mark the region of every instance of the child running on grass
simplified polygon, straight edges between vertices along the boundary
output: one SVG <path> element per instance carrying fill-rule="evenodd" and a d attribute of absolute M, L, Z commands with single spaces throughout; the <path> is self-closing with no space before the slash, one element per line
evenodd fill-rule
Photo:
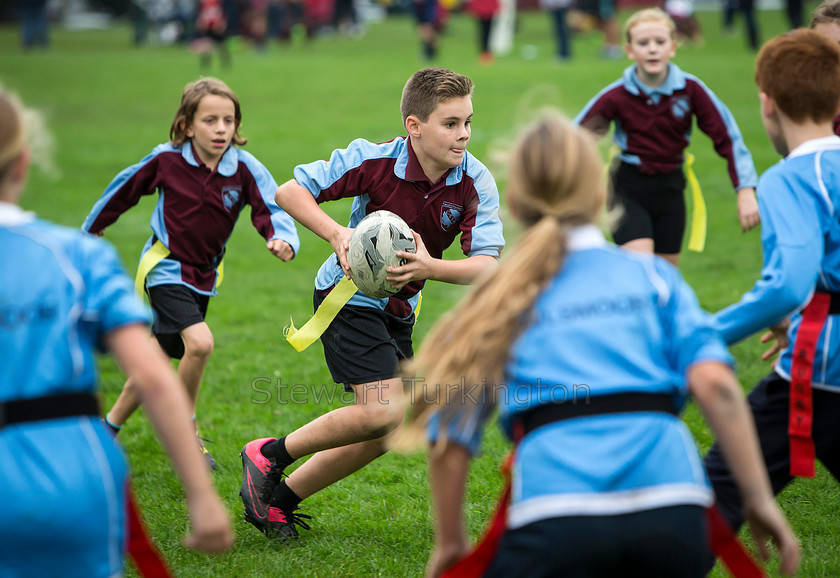
<path fill-rule="evenodd" d="M 744 233 L 756 226 L 759 220 L 755 189 L 757 178 L 752 159 L 731 113 L 712 91 L 696 77 L 684 72 L 672 62 L 676 48 L 674 21 L 662 9 L 652 8 L 635 13 L 628 21 L 626 27 L 626 54 L 636 63 L 626 69 L 622 77 L 604 89 L 590 101 L 574 121 L 602 137 L 614 122 L 613 140 L 621 151 L 611 174 L 612 186 L 611 206 L 620 205 L 624 213 L 612 232 L 615 243 L 631 249 L 655 253 L 678 265 L 686 219 L 684 192 L 686 181 L 682 167 L 684 160 L 683 151 L 689 146 L 693 117 L 697 119 L 698 127 L 711 138 L 718 154 L 727 160 L 729 175 L 737 193 L 738 214 Z"/>
<path fill-rule="evenodd" d="M 715 315 L 726 343 L 733 344 L 762 329 L 772 329 L 761 338 L 765 342 L 777 340 L 762 358 L 769 359 L 780 353 L 773 369 L 748 395 L 774 494 L 778 494 L 798 476 L 814 477 L 816 460 L 820 460 L 833 477 L 840 481 L 840 319 L 840 222 L 836 216 L 840 206 L 840 139 L 831 129 L 840 101 L 840 46 L 815 31 L 801 29 L 768 41 L 757 58 L 755 78 L 760 92 L 760 112 L 769 140 L 784 159 L 763 173 L 758 185 L 764 259 L 761 280 L 739 301 Z M 716 443 L 704 460 L 720 506 L 732 528 L 737 530 L 744 521 L 744 508 L 748 506 L 735 489 L 732 474 Z"/>
<path fill-rule="evenodd" d="M 187 398 L 166 358 L 148 339 L 149 313 L 133 290 L 113 248 L 106 242 L 39 219 L 19 207 L 31 159 L 30 137 L 38 132 L 32 115 L 13 94 L 0 87 L 0 243 L 3 248 L 3 274 L 0 278 L 0 346 L 4 352 L 0 378 L 0 576 L 122 576 L 128 536 L 127 468 L 124 456 L 100 418 L 96 392 L 98 379 L 95 352 L 104 345 L 127 373 L 147 407 L 148 414 L 184 484 L 192 531 L 185 544 L 207 552 L 221 552 L 233 544 L 232 527 L 192 438 Z"/>
<path fill-rule="evenodd" d="M 203 373 L 214 346 L 213 335 L 205 320 L 210 297 L 215 296 L 226 245 L 242 209 L 249 204 L 252 224 L 267 241 L 266 248 L 279 259 L 289 262 L 299 249 L 299 241 L 293 220 L 273 202 L 277 185 L 270 173 L 253 155 L 238 148 L 248 141 L 239 134 L 242 116 L 239 100 L 227 85 L 215 78 L 204 78 L 186 85 L 170 131 L 170 142 L 159 145 L 138 163 L 120 172 L 108 186 L 84 222 L 82 229 L 98 236 L 144 196 L 158 192 L 158 200 L 151 220 L 152 236 L 144 246 L 138 272 L 138 289 L 145 289 L 155 315 L 152 333 L 169 358 L 179 359 L 178 373 L 187 391 L 194 412 Z M 130 378 L 117 401 L 106 417 L 107 423 L 117 432 L 141 403 Z M 198 439 L 209 466 L 215 470 L 215 460 Z"/>
<path fill-rule="evenodd" d="M 352 230 L 366 214 L 383 209 L 399 214 L 413 230 L 418 252 L 398 254 L 407 264 L 389 270 L 388 280 L 401 291 L 389 298 L 374 299 L 357 292 L 341 310 L 320 338 L 333 380 L 355 394 L 356 405 L 335 409 L 281 438 L 264 438 L 251 441 L 242 449 L 243 477 L 241 490 L 246 520 L 268 535 L 283 538 L 298 536 L 296 526 L 309 527 L 295 511 L 304 499 L 355 472 L 386 452 L 386 441 L 402 421 L 403 386 L 399 376 L 399 361 L 413 357 L 412 334 L 420 290 L 427 279 L 467 285 L 496 264 L 504 244 L 496 183 L 487 168 L 466 150 L 471 134 L 473 82 L 468 78 L 447 69 L 427 68 L 414 73 L 402 92 L 401 109 L 406 135 L 378 145 L 359 138 L 344 149 L 334 151 L 329 160 L 296 166 L 293 179 L 277 189 L 276 200 L 293 218 L 331 244 L 334 253 L 324 262 L 315 279 L 314 303 L 316 310 L 343 277 L 348 276 L 347 249 Z M 354 198 L 348 228 L 337 223 L 319 207 L 319 203 L 350 197 Z M 441 255 L 458 236 L 466 259 L 445 261 Z M 283 480 L 285 469 L 300 458 L 315 454 Z"/>
<path fill-rule="evenodd" d="M 447 576 L 592 576 L 704 576 L 708 550 L 705 510 L 714 499 L 691 436 L 678 414 L 691 394 L 716 433 L 737 480 L 737 489 L 748 501 L 747 515 L 761 549 L 769 537 L 779 546 L 782 572 L 794 573 L 799 561 L 799 547 L 770 490 L 749 411 L 731 368 L 731 357 L 711 321 L 677 271 L 660 258 L 617 248 L 594 225 L 605 198 L 600 156 L 590 136 L 555 114 L 545 116 L 523 132 L 511 156 L 507 195 L 511 211 L 527 228 L 515 250 L 492 277 L 485 278 L 426 338 L 416 360 L 422 377 L 410 413 L 412 420 L 406 434 L 432 438 L 429 476 L 436 520 L 436 542 L 426 574 L 437 577 L 462 559 L 469 549 L 463 506 L 469 465 L 491 411 L 497 407 L 505 433 L 517 444 L 511 467 L 510 498 L 495 552 L 484 542 L 490 565 L 478 573 L 478 558 L 468 558 Z"/>

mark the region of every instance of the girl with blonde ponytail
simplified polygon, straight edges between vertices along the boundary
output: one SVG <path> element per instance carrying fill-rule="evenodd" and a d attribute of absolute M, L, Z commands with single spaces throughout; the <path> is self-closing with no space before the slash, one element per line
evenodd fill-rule
<path fill-rule="evenodd" d="M 430 460 L 430 481 L 436 517 L 436 543 L 428 568 L 428 575 L 469 576 L 703 576 L 708 557 L 704 510 L 714 499 L 689 432 L 677 415 L 691 393 L 717 433 L 744 495 L 750 495 L 753 527 L 779 543 L 783 570 L 794 571 L 799 558 L 797 542 L 776 506 L 764 471 L 750 415 L 730 367 L 730 354 L 676 269 L 660 258 L 609 246 L 594 223 L 605 200 L 600 157 L 590 137 L 550 111 L 522 133 L 512 152 L 507 195 L 512 214 L 527 227 L 520 241 L 495 273 L 477 286 L 427 337 L 411 371 L 414 395 L 403 443 L 427 436 L 434 446 Z M 488 567 L 465 555 L 469 548 L 462 510 L 469 459 L 476 449 L 492 407 L 498 408 L 502 428 L 518 444 L 512 463 L 512 496 L 500 527 L 504 529 Z"/>

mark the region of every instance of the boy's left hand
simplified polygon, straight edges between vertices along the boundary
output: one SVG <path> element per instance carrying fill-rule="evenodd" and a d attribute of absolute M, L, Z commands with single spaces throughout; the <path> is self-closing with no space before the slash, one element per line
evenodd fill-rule
<path fill-rule="evenodd" d="M 268 241 L 266 245 L 267 249 L 276 257 L 285 262 L 290 261 L 294 256 L 294 251 L 288 243 L 280 239 L 273 239 L 275 240 Z"/>
<path fill-rule="evenodd" d="M 739 219 L 742 227 L 742 232 L 746 232 L 750 230 L 760 223 L 760 218 L 759 209 L 756 197 L 755 189 L 751 187 L 739 189 L 738 193 L 737 206 Z"/>
<path fill-rule="evenodd" d="M 388 267 L 386 270 L 388 274 L 385 279 L 389 281 L 394 289 L 400 290 L 408 283 L 412 281 L 431 279 L 434 260 L 429 254 L 419 234 L 412 230 L 416 246 L 416 252 L 414 253 L 400 251 L 396 255 L 405 261 L 405 264 L 395 267 Z"/>

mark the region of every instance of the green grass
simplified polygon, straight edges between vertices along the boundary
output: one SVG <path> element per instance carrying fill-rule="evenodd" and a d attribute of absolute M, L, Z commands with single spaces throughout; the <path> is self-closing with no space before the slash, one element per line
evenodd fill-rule
<path fill-rule="evenodd" d="M 315 516 L 313 528 L 296 544 L 273 545 L 241 520 L 239 449 L 252 438 L 286 433 L 341 403 L 338 387 L 332 386 L 318 344 L 299 354 L 284 342 L 283 329 L 292 315 L 299 324 L 310 315 L 312 279 L 330 247 L 302 229 L 302 249 L 293 263 L 284 264 L 271 257 L 245 216 L 231 239 L 221 294 L 211 302 L 208 319 L 217 344 L 206 373 L 198 410 L 201 427 L 220 466 L 213 480 L 234 517 L 237 542 L 232 552 L 212 559 L 179 546 L 187 525 L 180 487 L 144 416 L 137 414 L 121 433 L 134 474 L 134 484 L 153 535 L 179 576 L 257 576 L 281 574 L 303 576 L 421 576 L 433 538 L 423 456 L 387 455 L 360 472 L 305 501 L 305 512 Z M 0 28 L 0 80 L 46 114 L 57 143 L 57 179 L 34 171 L 23 206 L 57 222 L 77 228 L 112 176 L 165 141 L 183 84 L 198 77 L 198 58 L 179 47 L 132 48 L 129 27 L 77 33 L 54 28 L 51 52 L 22 54 L 16 28 Z M 402 84 L 421 64 L 412 20 L 395 18 L 372 26 L 362 40 L 336 39 L 272 48 L 264 56 L 246 50 L 235 53 L 232 70 L 216 71 L 240 96 L 244 113 L 243 133 L 250 139 L 248 147 L 283 182 L 296 164 L 322 158 L 357 137 L 382 142 L 402 133 L 398 105 Z M 470 75 L 476 83 L 472 152 L 489 163 L 503 189 L 504 170 L 493 161 L 540 106 L 555 104 L 573 116 L 590 97 L 620 74 L 626 63 L 598 60 L 598 34 L 575 38 L 575 60 L 561 67 L 553 60 L 548 18 L 539 12 L 521 16 L 514 52 L 486 68 L 478 65 L 474 21 L 455 15 L 442 42 L 439 64 Z M 758 231 L 741 236 L 724 162 L 716 156 L 708 139 L 698 132 L 691 147 L 709 207 L 709 236 L 705 253 L 685 253 L 681 268 L 706 308 L 713 311 L 730 304 L 752 285 L 762 264 Z M 704 80 L 733 111 L 760 172 L 778 160 L 762 131 L 752 77 L 754 55 L 746 50 L 743 38 L 720 35 L 718 13 L 702 13 L 707 42 L 703 48 L 681 47 L 675 62 Z M 815 480 L 799 480 L 779 500 L 804 544 L 803 576 L 840 576 L 835 513 L 840 497 L 836 483 L 822 469 Z M 469 485 L 468 523 L 474 537 L 481 531 L 501 485 L 496 469 L 507 447 L 494 427 L 489 429 L 482 455 L 475 462 Z M 132 271 L 147 235 L 152 202 L 146 199 L 106 233 Z M 424 293 L 424 309 L 416 330 L 417 344 L 435 320 L 463 294 L 463 288 L 431 283 Z M 278 403 L 253 389 L 269 383 L 304 384 L 313 392 L 334 391 L 331 403 Z M 744 388 L 752 387 L 770 368 L 759 360 L 762 348 L 755 337 L 733 349 Z M 116 398 L 124 381 L 110 360 L 102 359 L 102 384 L 106 406 Z M 704 452 L 711 440 L 709 430 L 692 405 L 685 415 Z M 764 38 L 783 30 L 783 14 L 761 12 Z M 325 208 L 340 221 L 346 221 L 350 203 L 336 202 Z M 520 57 L 523 45 L 536 45 L 539 55 L 530 61 Z M 508 221 L 507 238 L 514 243 L 516 227 Z"/>

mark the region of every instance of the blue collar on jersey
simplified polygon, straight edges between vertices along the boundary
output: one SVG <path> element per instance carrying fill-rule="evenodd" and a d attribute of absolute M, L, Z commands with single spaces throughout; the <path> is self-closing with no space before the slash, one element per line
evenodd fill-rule
<path fill-rule="evenodd" d="M 686 75 L 678 66 L 670 61 L 667 76 L 664 83 L 660 86 L 655 88 L 650 87 L 641 82 L 636 72 L 636 64 L 632 65 L 625 69 L 623 73 L 623 82 L 625 90 L 633 94 L 638 96 L 643 94 L 649 96 L 654 94 L 669 95 L 678 90 L 684 89 L 686 85 Z"/>
<path fill-rule="evenodd" d="M 394 173 L 399 179 L 415 181 L 427 179 L 419 162 L 410 144 L 410 137 L 400 137 L 402 140 L 401 147 L 394 166 Z M 451 186 L 461 182 L 468 153 L 465 152 L 462 164 L 451 169 L 448 174 L 446 180 L 446 185 Z"/>
<path fill-rule="evenodd" d="M 35 220 L 35 214 L 31 212 L 25 211 L 15 204 L 4 202 L 0 202 L 0 226 L 14 226 L 24 224 Z"/>
<path fill-rule="evenodd" d="M 239 157 L 238 150 L 235 146 L 231 145 L 220 160 L 217 166 L 217 172 L 223 176 L 228 177 L 235 175 L 238 165 Z M 187 140 L 181 147 L 181 154 L 188 164 L 196 167 L 200 166 L 194 155 L 191 144 L 191 141 Z"/>

